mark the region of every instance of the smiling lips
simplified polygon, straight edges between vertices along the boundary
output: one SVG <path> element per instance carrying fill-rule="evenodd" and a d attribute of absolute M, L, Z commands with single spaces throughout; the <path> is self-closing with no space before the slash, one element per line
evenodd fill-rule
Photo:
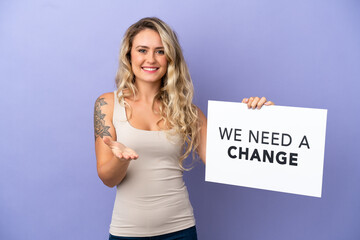
<path fill-rule="evenodd" d="M 157 71 L 159 68 L 155 67 L 142 67 L 142 69 L 146 72 L 152 73 Z"/>

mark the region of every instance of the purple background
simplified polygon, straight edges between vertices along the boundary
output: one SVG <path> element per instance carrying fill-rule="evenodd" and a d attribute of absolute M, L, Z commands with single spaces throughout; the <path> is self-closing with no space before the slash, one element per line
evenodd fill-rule
<path fill-rule="evenodd" d="M 101 93 L 113 91 L 120 42 L 127 27 L 142 17 L 155 16 L 162 18 L 178 32 L 195 87 L 195 103 L 206 113 L 207 100 L 238 101 L 247 96 L 265 96 L 280 105 L 328 109 L 328 114 L 322 199 L 317 198 L 204 182 L 204 165 L 199 164 L 185 176 L 197 221 L 199 240 L 266 239 L 298 239 L 351 240 L 360 239 L 360 181 L 359 140 L 360 38 L 360 0 L 315 0 L 293 1 L 284 0 L 184 1 L 156 1 L 34 0 L 28 1 L 0 0 L 0 102 L 1 106 L 0 171 L 0 239 L 37 239 L 82 239 L 95 240 L 107 238 L 115 191 L 103 185 L 97 175 L 93 136 L 93 108 L 95 100 Z"/>

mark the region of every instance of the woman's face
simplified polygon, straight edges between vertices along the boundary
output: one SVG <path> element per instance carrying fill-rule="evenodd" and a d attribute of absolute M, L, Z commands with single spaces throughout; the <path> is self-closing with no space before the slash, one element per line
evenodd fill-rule
<path fill-rule="evenodd" d="M 167 70 L 167 61 L 163 46 L 162 41 L 159 35 L 156 31 L 149 29 L 145 29 L 141 31 L 134 37 L 131 50 L 131 60 L 132 70 L 135 76 L 136 83 L 145 82 L 151 83 L 160 82 L 162 77 L 164 76 Z"/>

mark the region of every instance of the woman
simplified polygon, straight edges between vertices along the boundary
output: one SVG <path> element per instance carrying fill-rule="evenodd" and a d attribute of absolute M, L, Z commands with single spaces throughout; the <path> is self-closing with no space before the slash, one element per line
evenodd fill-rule
<path fill-rule="evenodd" d="M 111 187 L 118 186 L 110 228 L 110 239 L 164 239 L 197 239 L 193 212 L 183 178 L 183 160 L 192 152 L 196 152 L 205 164 L 206 158 L 205 154 L 206 144 L 206 116 L 192 103 L 193 93 L 193 85 L 177 37 L 170 27 L 158 18 L 144 18 L 129 27 L 124 37 L 120 53 L 120 63 L 116 79 L 117 91 L 100 95 L 95 104 L 94 122 L 95 128 L 95 144 L 98 175 L 105 185 Z M 263 98 L 251 98 L 242 100 L 252 108 L 261 108 L 263 104 L 268 105 L 274 104 Z"/>

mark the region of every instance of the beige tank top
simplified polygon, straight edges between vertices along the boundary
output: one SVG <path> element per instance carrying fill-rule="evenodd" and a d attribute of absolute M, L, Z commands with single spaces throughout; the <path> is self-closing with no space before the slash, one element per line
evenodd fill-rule
<path fill-rule="evenodd" d="M 110 227 L 110 234 L 117 236 L 140 237 L 160 235 L 185 229 L 195 225 L 193 211 L 183 179 L 183 172 L 178 163 L 182 148 L 179 135 L 175 135 L 168 137 L 165 131 L 149 131 L 137 129 L 131 126 L 126 117 L 125 109 L 119 101 L 115 90 L 114 95 L 114 101 L 113 124 L 115 128 L 117 137 L 117 141 L 135 150 L 140 157 L 136 160 L 131 161 L 125 177 L 117 187 L 116 195 Z"/>

